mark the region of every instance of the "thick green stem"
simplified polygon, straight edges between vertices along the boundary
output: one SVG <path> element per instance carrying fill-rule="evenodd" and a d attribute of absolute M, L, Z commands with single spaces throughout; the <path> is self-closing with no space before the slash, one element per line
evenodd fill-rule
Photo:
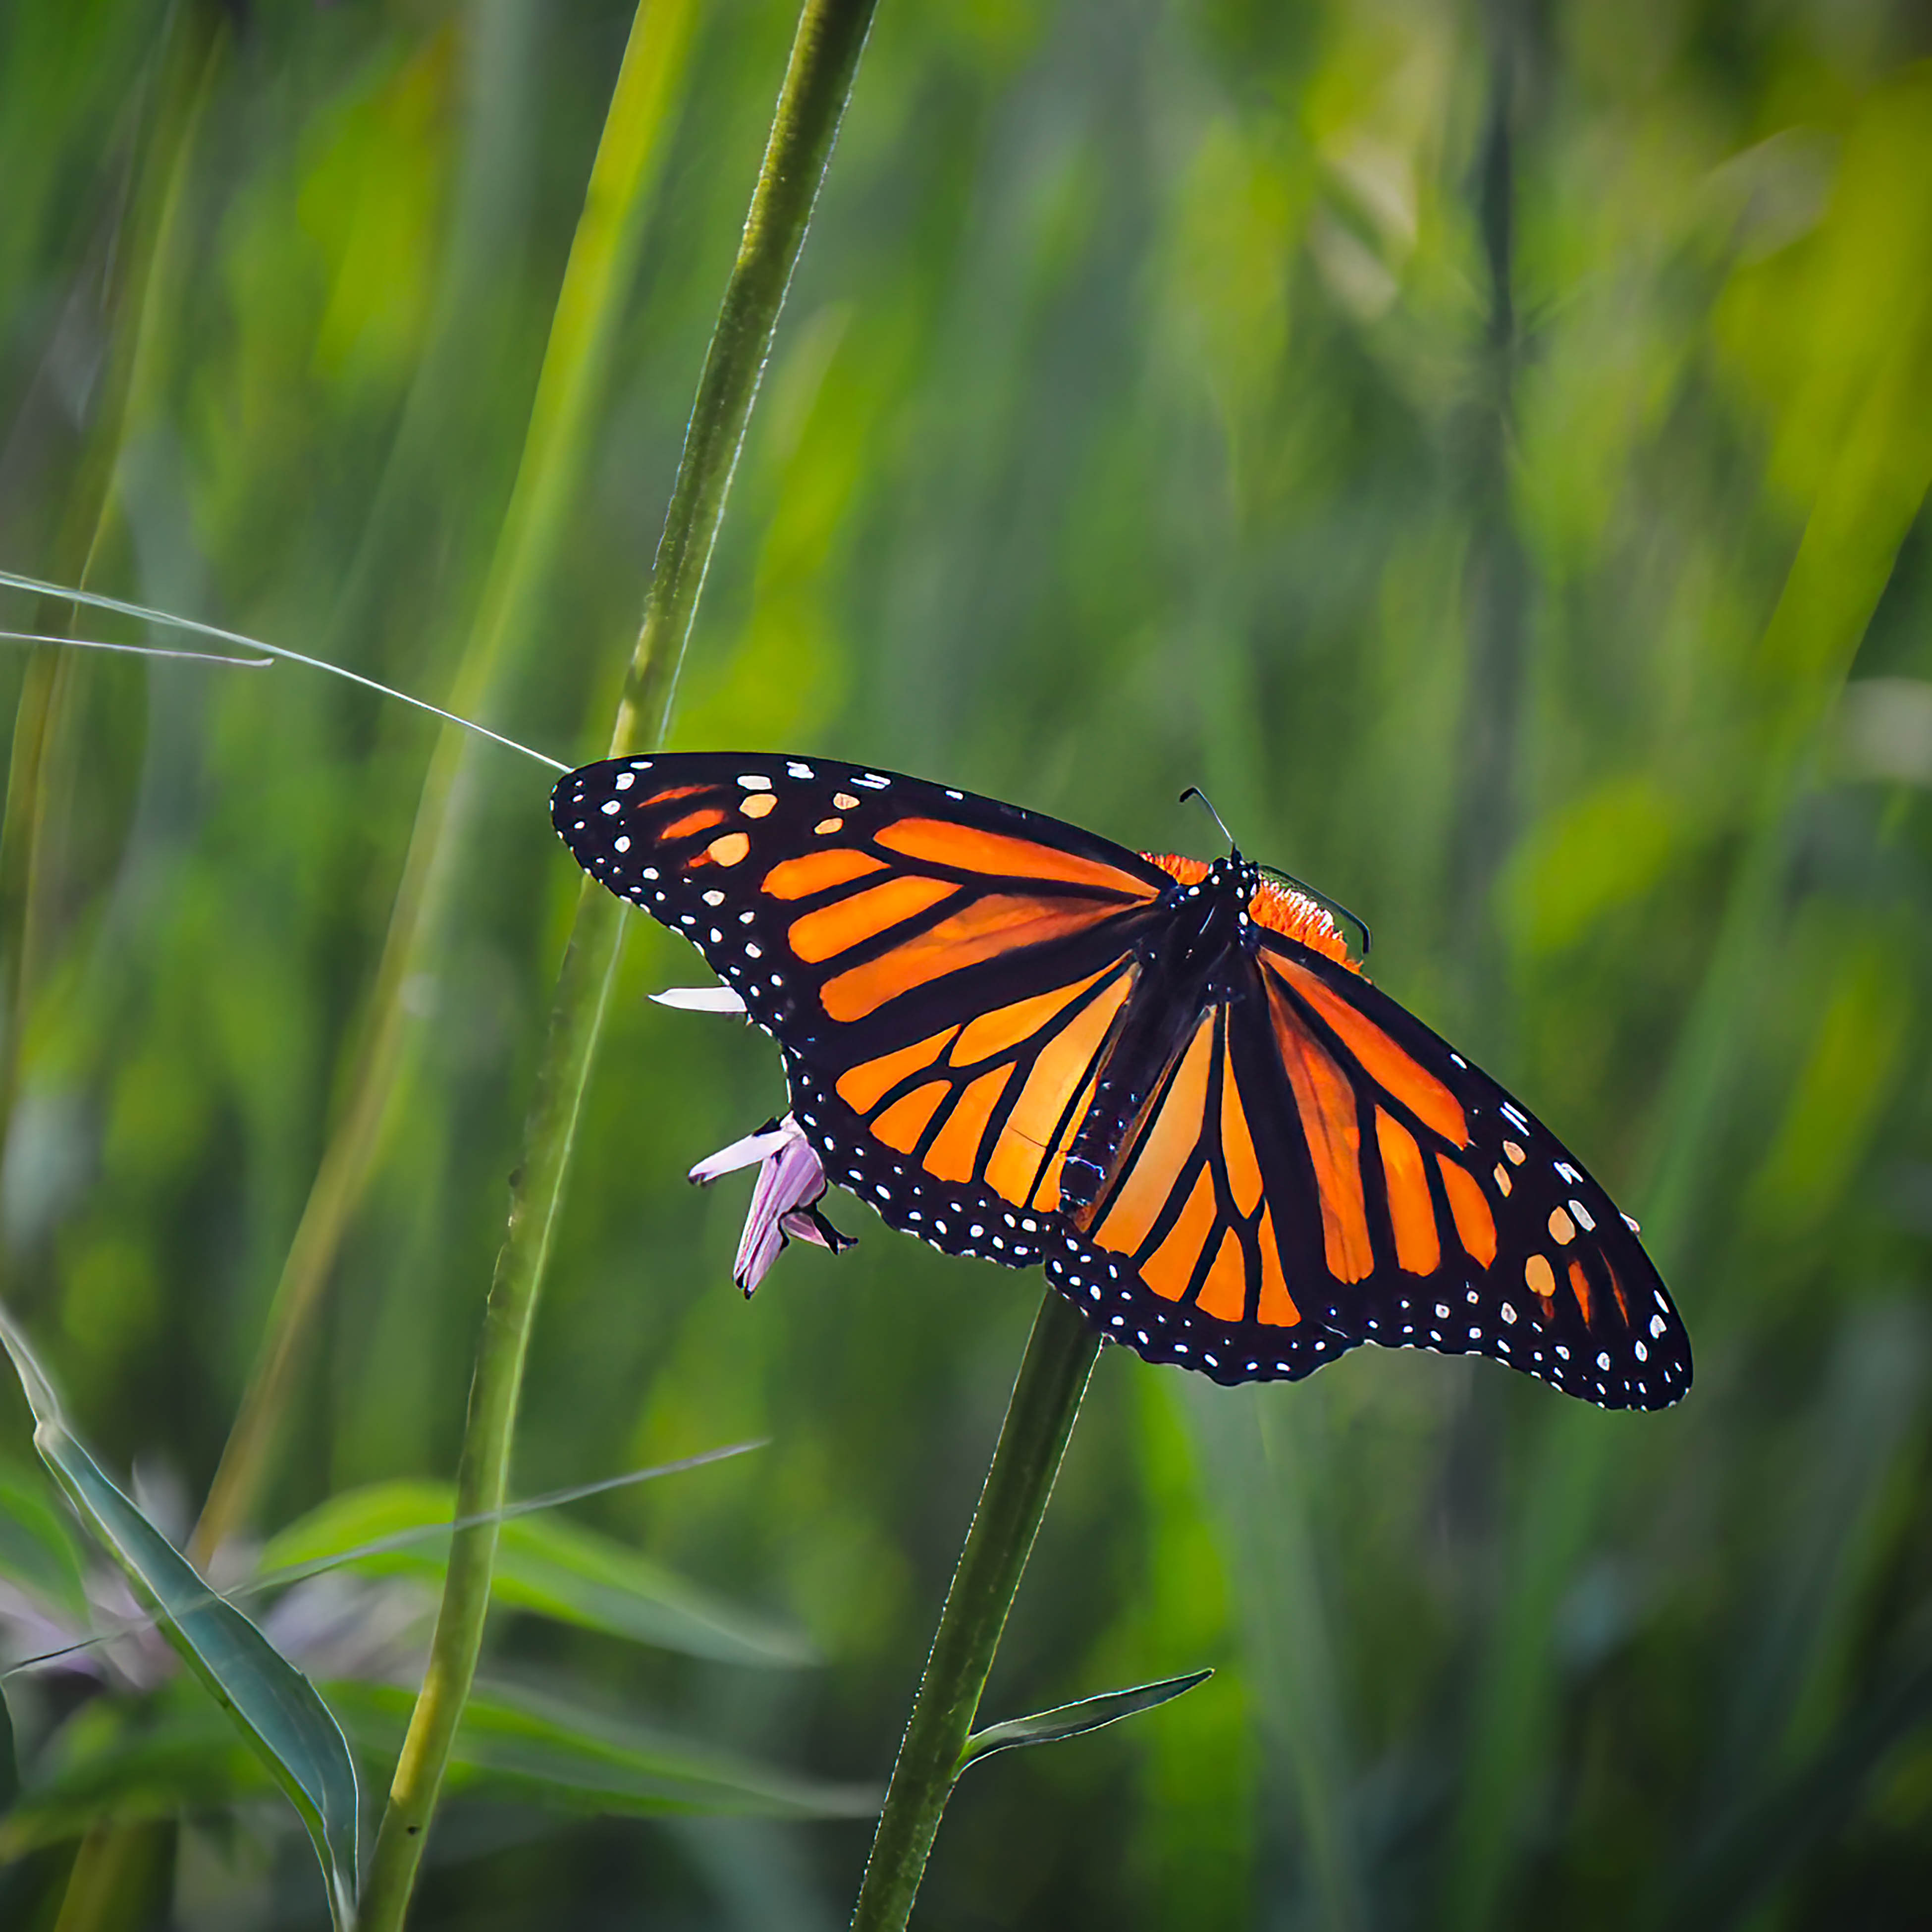
<path fill-rule="evenodd" d="M 1049 1289 L 1036 1319 L 978 1506 L 950 1588 L 892 1774 L 852 1921 L 854 1932 L 896 1932 L 907 1924 L 994 1655 L 1074 1426 L 1101 1340 L 1075 1307 Z"/>
<path fill-rule="evenodd" d="M 556 304 L 520 465 L 492 567 L 446 708 L 467 718 L 482 714 L 547 584 L 583 467 L 662 154 L 674 92 L 689 48 L 696 0 L 650 0 L 639 9 L 614 89 Z M 423 970 L 472 804 L 466 776 L 469 735 L 452 726 L 440 734 L 427 775 L 346 1099 L 339 1112 L 277 1287 L 262 1342 L 194 1535 L 191 1552 L 202 1560 L 244 1523 L 270 1468 L 308 1337 L 349 1223 L 367 1190 L 408 1056 L 404 986 Z"/>
<path fill-rule="evenodd" d="M 743 237 L 706 358 L 610 748 L 620 756 L 655 740 L 665 716 L 765 361 L 870 26 L 874 0 L 806 0 Z M 622 943 L 623 908 L 588 878 L 580 892 L 530 1116 L 508 1228 L 485 1310 L 458 1474 L 457 1515 L 489 1516 L 503 1505 L 525 1361 L 592 1061 Z M 430 1659 L 382 1822 L 360 1921 L 364 1932 L 396 1932 L 403 1924 L 446 1762 L 474 1677 L 487 1614 L 497 1533 L 492 1521 L 454 1537 Z"/>

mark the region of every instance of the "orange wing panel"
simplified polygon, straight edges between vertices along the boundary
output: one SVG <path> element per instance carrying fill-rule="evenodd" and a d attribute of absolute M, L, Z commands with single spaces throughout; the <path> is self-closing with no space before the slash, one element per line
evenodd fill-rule
<path fill-rule="evenodd" d="M 1478 1182 L 1460 1163 L 1439 1152 L 1436 1155 L 1459 1239 L 1466 1252 L 1480 1267 L 1487 1268 L 1493 1262 L 1498 1244 L 1496 1226 Z"/>
<path fill-rule="evenodd" d="M 1374 1270 L 1375 1258 L 1366 1220 L 1360 1162 L 1360 1140 L 1354 1091 L 1335 1063 L 1278 996 L 1271 996 L 1276 1033 L 1314 1168 L 1322 1215 L 1325 1260 L 1331 1274 L 1346 1284 L 1361 1280 Z"/>
<path fill-rule="evenodd" d="M 835 1090 L 854 1111 L 863 1115 L 887 1091 L 906 1076 L 933 1062 L 959 1030 L 955 1027 L 936 1034 L 921 1041 L 852 1067 L 837 1078 Z"/>
<path fill-rule="evenodd" d="M 830 1018 L 844 1023 L 863 1018 L 896 996 L 949 974 L 1024 946 L 1064 939 L 1114 916 L 1117 909 L 1098 902 L 989 895 L 880 956 L 828 980 L 821 990 L 821 1002 Z"/>
<path fill-rule="evenodd" d="M 1378 1026 L 1349 1005 L 1306 968 L 1270 956 L 1268 962 L 1319 1015 L 1366 1072 L 1426 1124 L 1458 1148 L 1468 1144 L 1470 1138 L 1463 1110 L 1449 1089 L 1387 1035 Z"/>
<path fill-rule="evenodd" d="M 1202 1136 L 1208 1076 L 1214 1048 L 1214 1021 L 1211 1015 L 1202 1019 L 1123 1183 L 1090 1237 L 1098 1246 L 1113 1252 L 1132 1254 L 1138 1250 L 1166 1203 L 1180 1172 Z"/>
<path fill-rule="evenodd" d="M 1302 1318 L 1287 1288 L 1273 1226 L 1271 1208 L 1264 1213 L 1258 1233 L 1262 1254 L 1262 1280 L 1256 1320 L 1266 1325 L 1286 1327 L 1298 1325 Z"/>
<path fill-rule="evenodd" d="M 928 1151 L 924 1164 L 928 1172 L 940 1180 L 962 1183 L 975 1177 L 981 1147 L 992 1113 L 1014 1069 L 1008 1065 L 992 1070 L 968 1084 Z"/>
<path fill-rule="evenodd" d="M 762 882 L 762 890 L 769 896 L 785 900 L 799 899 L 871 873 L 886 869 L 886 863 L 872 855 L 851 849 L 826 848 L 773 866 Z"/>
<path fill-rule="evenodd" d="M 1399 1266 L 1407 1273 L 1425 1276 L 1435 1273 L 1441 1258 L 1439 1233 L 1420 1154 L 1412 1134 L 1378 1106 L 1375 1112 L 1376 1132 L 1382 1164 Z"/>
<path fill-rule="evenodd" d="M 1004 1054 L 1015 1045 L 1038 1034 L 1064 1009 L 1094 985 L 1102 975 L 1099 971 L 1084 980 L 992 1010 L 973 1019 L 964 1027 L 952 1064 L 963 1066 Z"/>
<path fill-rule="evenodd" d="M 912 818 L 898 821 L 874 835 L 876 844 L 913 858 L 947 865 L 970 873 L 1080 884 L 1100 888 L 1130 899 L 1148 902 L 1156 896 L 1156 889 L 1130 873 L 1105 862 L 1088 860 L 1024 838 L 1003 835 L 932 819 Z"/>
<path fill-rule="evenodd" d="M 910 1153 L 940 1105 L 952 1090 L 947 1082 L 935 1080 L 925 1084 L 902 1096 L 870 1124 L 872 1133 L 885 1144 L 901 1153 Z"/>
<path fill-rule="evenodd" d="M 792 922 L 788 934 L 792 948 L 800 958 L 815 964 L 849 951 L 955 894 L 958 888 L 947 881 L 911 875 L 891 879 L 804 915 Z"/>
<path fill-rule="evenodd" d="M 1246 1297 L 1246 1268 L 1239 1236 L 1233 1228 L 1224 1232 L 1220 1248 L 1196 1299 L 1196 1306 L 1204 1312 L 1226 1322 L 1240 1322 L 1245 1312 Z"/>
<path fill-rule="evenodd" d="M 1138 1268 L 1142 1280 L 1152 1292 L 1166 1299 L 1176 1301 L 1186 1294 L 1216 1219 L 1215 1190 L 1211 1172 L 1204 1167 L 1181 1214 L 1155 1254 Z"/>
<path fill-rule="evenodd" d="M 706 807 L 691 813 L 664 828 L 658 836 L 660 842 L 668 842 L 680 838 L 726 823 L 727 815 L 722 810 Z"/>
<path fill-rule="evenodd" d="M 1061 1124 L 1076 1090 L 1088 1079 L 1114 1018 L 1130 992 L 1132 975 L 1124 974 L 1038 1052 L 1021 1094 L 1004 1126 L 986 1170 L 987 1184 L 1016 1204 L 1024 1204 L 1034 1191 L 1049 1154 L 1048 1144 Z M 968 1025 L 952 1055 L 956 1064 L 968 1059 L 964 1049 L 974 1028 Z"/>
<path fill-rule="evenodd" d="M 1222 1067 L 1221 1140 L 1226 1172 L 1234 1205 L 1242 1217 L 1251 1215 L 1261 1197 L 1263 1185 L 1258 1158 L 1229 1058 L 1224 1053 Z"/>
<path fill-rule="evenodd" d="M 1580 1261 L 1574 1258 L 1569 1262 L 1568 1271 L 1571 1292 L 1586 1325 L 1589 1324 L 1592 1317 L 1592 1296 L 1589 1284 Z"/>

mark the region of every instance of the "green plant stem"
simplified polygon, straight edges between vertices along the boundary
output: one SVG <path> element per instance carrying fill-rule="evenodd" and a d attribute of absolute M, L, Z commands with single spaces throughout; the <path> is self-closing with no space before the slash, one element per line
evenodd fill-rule
<path fill-rule="evenodd" d="M 884 1802 L 852 1922 L 854 1932 L 896 1932 L 907 1924 L 996 1651 L 1076 1421 L 1101 1340 L 1076 1307 L 1049 1289 L 1036 1316 L 976 1513 L 948 1592 Z"/>
<path fill-rule="evenodd" d="M 613 756 L 639 749 L 662 730 L 770 343 L 870 27 L 874 0 L 807 0 L 802 13 L 742 240 L 708 352 L 610 746 Z M 530 1115 L 508 1227 L 485 1310 L 458 1474 L 457 1515 L 471 1517 L 500 1510 L 505 1496 L 524 1370 L 591 1064 L 620 951 L 624 908 L 587 878 L 578 898 Z M 396 1932 L 402 1925 L 447 1761 L 475 1674 L 488 1609 L 497 1532 L 491 1521 L 453 1537 L 427 1676 L 414 1708 L 379 1834 L 360 1921 L 364 1932 Z"/>
<path fill-rule="evenodd" d="M 514 646 L 526 633 L 553 565 L 592 440 L 595 409 L 605 391 L 611 348 L 634 272 L 644 220 L 667 142 L 670 106 L 691 43 L 696 0 L 649 0 L 639 8 L 616 81 L 561 285 L 518 473 L 493 562 L 446 708 L 467 718 L 484 712 Z M 424 968 L 474 796 L 469 734 L 451 726 L 440 733 L 427 773 L 350 1082 L 278 1283 L 262 1342 L 190 1547 L 198 1561 L 244 1525 L 269 1470 L 307 1340 L 350 1222 L 365 1193 L 406 1066 L 409 1030 L 403 988 Z"/>

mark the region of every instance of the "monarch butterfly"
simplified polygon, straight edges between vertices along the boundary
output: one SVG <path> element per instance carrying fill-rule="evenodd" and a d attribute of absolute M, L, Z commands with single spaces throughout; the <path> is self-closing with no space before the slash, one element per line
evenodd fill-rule
<path fill-rule="evenodd" d="M 1109 1340 L 1228 1383 L 1304 1376 L 1362 1342 L 1488 1355 L 1606 1408 L 1663 1408 L 1682 1396 L 1692 1378 L 1688 1336 L 1630 1221 L 1532 1114 L 1366 980 L 1322 906 L 1272 882 L 1237 851 L 1213 862 L 1134 852 L 1053 818 L 914 778 L 812 758 L 699 752 L 604 761 L 566 775 L 552 794 L 553 823 L 587 872 L 692 943 L 782 1052 L 795 1118 L 827 1172 L 897 1228 L 946 1251 L 1045 1271 Z"/>

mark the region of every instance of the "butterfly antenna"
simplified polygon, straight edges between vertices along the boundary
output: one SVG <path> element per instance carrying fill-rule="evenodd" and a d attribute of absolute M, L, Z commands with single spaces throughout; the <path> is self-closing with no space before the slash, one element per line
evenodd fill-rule
<path fill-rule="evenodd" d="M 1198 786 L 1190 785 L 1180 794 L 1178 802 L 1184 803 L 1190 799 L 1198 799 L 1213 819 L 1224 838 L 1227 839 L 1231 853 L 1237 850 L 1235 841 L 1213 803 Z"/>
<path fill-rule="evenodd" d="M 0 570 L 0 586 L 28 591 L 176 628 L 260 652 L 268 656 L 326 672 L 456 725 L 518 752 L 562 774 L 572 769 L 564 763 L 429 702 L 327 661 L 208 624 L 98 593 L 77 590 Z"/>
<path fill-rule="evenodd" d="M 1315 889 L 1292 874 L 1274 866 L 1263 863 L 1258 868 L 1270 877 L 1292 887 L 1321 905 L 1348 921 L 1358 930 L 1361 938 L 1360 956 L 1364 961 L 1369 957 L 1372 938 L 1368 923 L 1339 902 Z"/>

